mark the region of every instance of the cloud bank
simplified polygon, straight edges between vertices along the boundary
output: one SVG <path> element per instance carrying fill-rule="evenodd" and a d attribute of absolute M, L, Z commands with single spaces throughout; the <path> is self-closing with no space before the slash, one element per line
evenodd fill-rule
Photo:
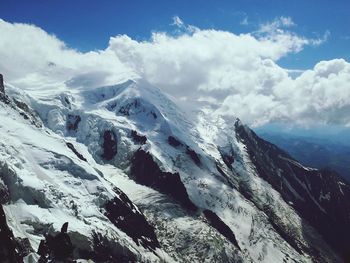
<path fill-rule="evenodd" d="M 173 23 L 176 28 L 176 35 L 160 32 L 153 33 L 149 41 L 137 41 L 125 35 L 111 37 L 108 47 L 104 50 L 82 53 L 67 47 L 64 42 L 33 25 L 8 23 L 0 19 L 0 72 L 6 75 L 8 82 L 23 88 L 44 88 L 59 83 L 73 88 L 80 87 L 89 87 L 112 84 L 126 78 L 142 78 L 162 89 L 184 105 L 191 105 L 192 109 L 204 108 L 215 115 L 232 115 L 240 117 L 244 122 L 253 125 L 260 125 L 270 122 L 290 122 L 306 125 L 325 123 L 332 124 L 350 125 L 350 64 L 342 59 L 319 62 L 314 68 L 301 73 L 298 77 L 292 78 L 289 71 L 279 66 L 278 61 L 283 57 L 299 52 L 306 46 L 316 46 L 326 42 L 329 32 L 320 39 L 310 39 L 297 35 L 290 30 L 296 26 L 291 18 L 281 17 L 263 25 L 255 32 L 237 35 L 231 32 L 215 30 L 205 30 L 186 24 L 178 17 L 174 17 Z"/>

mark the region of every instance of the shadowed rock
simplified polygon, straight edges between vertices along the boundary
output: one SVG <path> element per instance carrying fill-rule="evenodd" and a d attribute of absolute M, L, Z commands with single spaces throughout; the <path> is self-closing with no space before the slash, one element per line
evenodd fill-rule
<path fill-rule="evenodd" d="M 5 90 L 3 80 L 3 76 L 4 75 L 0 74 L 0 101 L 6 104 L 9 104 L 10 102 L 10 101 L 9 97 L 5 94 Z"/>
<path fill-rule="evenodd" d="M 108 130 L 104 132 L 104 134 L 103 138 L 104 138 L 103 147 L 104 153 L 103 151 L 102 157 L 107 160 L 112 160 L 117 153 L 117 139 L 112 131 L 108 131 Z"/>
<path fill-rule="evenodd" d="M 138 262 L 136 256 L 126 247 L 114 241 L 109 239 L 100 233 L 93 232 L 92 236 L 93 246 L 93 252 L 85 258 L 90 258 L 94 260 L 94 262 L 107 262 L 105 263 L 112 262 Z"/>
<path fill-rule="evenodd" d="M 5 93 L 5 90 L 3 80 L 3 76 L 4 75 L 0 74 L 0 93 Z"/>
<path fill-rule="evenodd" d="M 17 100 L 18 99 L 13 99 L 13 101 L 16 106 L 19 113 L 24 119 L 29 120 L 30 120 L 32 124 L 39 128 L 43 126 L 42 125 L 39 117 L 35 111 L 28 106 L 25 102 Z"/>
<path fill-rule="evenodd" d="M 143 214 L 137 209 L 127 196 L 127 195 L 117 188 L 114 189 L 118 196 L 109 201 L 105 205 L 106 215 L 111 222 L 117 227 L 123 231 L 133 239 L 135 243 L 140 244 L 146 248 L 153 250 L 160 246 L 153 228 L 147 221 Z"/>
<path fill-rule="evenodd" d="M 8 189 L 6 185 L 1 179 L 0 181 L 0 204 L 5 204 L 10 201 L 10 194 Z"/>
<path fill-rule="evenodd" d="M 179 140 L 172 136 L 169 136 L 168 138 L 168 142 L 171 146 L 176 147 L 182 145 L 183 145 Z"/>
<path fill-rule="evenodd" d="M 200 159 L 197 153 L 188 146 L 187 147 L 186 153 L 191 157 L 191 158 L 195 163 L 198 167 L 201 163 Z"/>
<path fill-rule="evenodd" d="M 140 135 L 134 130 L 131 131 L 131 136 L 134 142 L 141 144 L 145 144 L 147 140 L 146 136 L 142 135 Z"/>
<path fill-rule="evenodd" d="M 87 162 L 87 159 L 81 154 L 77 151 L 72 143 L 67 142 L 66 144 L 69 149 L 72 150 L 72 151 L 79 159 L 84 161 Z"/>
<path fill-rule="evenodd" d="M 193 160 L 198 167 L 201 163 L 199 156 L 196 152 L 187 145 L 184 145 L 183 143 L 173 136 L 169 136 L 168 139 L 168 144 L 175 148 L 179 147 L 181 149 L 186 149 L 186 154 Z M 187 147 L 184 147 L 185 146 Z"/>
<path fill-rule="evenodd" d="M 203 213 L 206 218 L 209 222 L 212 227 L 214 228 L 230 242 L 240 250 L 241 250 L 240 246 L 239 246 L 234 234 L 230 228 L 213 212 L 209 210 L 204 210 Z"/>
<path fill-rule="evenodd" d="M 72 244 L 71 239 L 67 232 L 68 230 L 68 221 L 62 225 L 60 234 L 59 232 L 56 236 L 47 235 L 45 239 L 40 242 L 39 247 L 37 252 L 40 256 L 39 262 L 50 262 L 56 262 L 56 261 L 69 263 L 73 262 L 73 252 L 74 248 Z"/>
<path fill-rule="evenodd" d="M 23 257 L 20 256 L 18 252 L 18 246 L 16 240 L 13 235 L 12 231 L 9 228 L 6 221 L 6 217 L 3 209 L 1 205 L 0 206 L 0 261 L 6 263 L 18 263 L 23 262 Z"/>
<path fill-rule="evenodd" d="M 184 207 L 192 211 L 196 211 L 196 207 L 189 198 L 188 194 L 184 185 L 182 182 L 178 173 L 163 172 L 159 167 L 152 157 L 149 153 L 142 150 L 138 150 L 135 154 L 132 160 L 131 168 L 130 172 L 133 179 L 137 182 L 144 185 L 148 186 L 172 197 L 180 203 Z"/>
<path fill-rule="evenodd" d="M 77 131 L 79 123 L 80 123 L 81 119 L 82 118 L 78 115 L 68 114 L 67 121 L 67 127 L 68 131 Z"/>
<path fill-rule="evenodd" d="M 220 153 L 222 157 L 222 159 L 229 169 L 232 169 L 232 165 L 234 162 L 234 158 L 233 153 L 226 153 L 222 151 L 221 152 L 219 148 Z"/>

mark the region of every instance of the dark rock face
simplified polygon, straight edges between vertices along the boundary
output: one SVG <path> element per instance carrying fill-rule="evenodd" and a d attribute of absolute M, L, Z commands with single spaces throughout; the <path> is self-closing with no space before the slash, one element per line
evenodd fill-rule
<path fill-rule="evenodd" d="M 41 263 L 51 262 L 74 263 L 77 258 L 81 259 L 92 260 L 95 262 L 104 262 L 108 263 L 121 262 L 137 262 L 136 257 L 128 248 L 118 243 L 117 240 L 111 240 L 100 233 L 93 232 L 91 237 L 92 243 L 92 247 L 88 250 L 79 248 L 78 244 L 74 242 L 74 235 L 77 239 L 78 232 L 74 232 L 68 233 L 68 221 L 62 225 L 61 232 L 54 234 L 48 234 L 43 232 L 45 239 L 41 240 L 37 253 L 40 257 L 38 262 Z M 20 246 L 19 251 L 26 248 L 24 246 Z M 80 242 L 79 237 L 75 242 Z"/>
<path fill-rule="evenodd" d="M 168 138 L 168 142 L 171 146 L 176 147 L 184 145 L 179 141 L 179 140 L 172 136 L 169 136 Z"/>
<path fill-rule="evenodd" d="M 42 125 L 39 117 L 36 112 L 32 109 L 24 102 L 20 101 L 16 99 L 13 99 L 13 101 L 17 108 L 17 111 L 19 108 L 19 112 L 22 117 L 27 120 L 30 120 L 32 124 L 39 128 L 43 126 Z"/>
<path fill-rule="evenodd" d="M 4 75 L 0 74 L 0 93 L 5 93 L 5 90 L 3 80 L 3 76 Z"/>
<path fill-rule="evenodd" d="M 33 248 L 31 246 L 30 242 L 28 238 L 16 238 L 16 242 L 17 244 L 18 250 L 17 250 L 20 257 L 23 258 L 28 255 L 32 252 L 34 252 Z"/>
<path fill-rule="evenodd" d="M 216 166 L 217 170 L 226 181 L 226 182 L 229 186 L 233 188 L 235 187 L 232 181 L 231 180 L 231 179 L 222 169 L 218 163 L 216 163 Z"/>
<path fill-rule="evenodd" d="M 47 235 L 45 239 L 41 241 L 37 253 L 41 256 L 38 262 L 48 262 L 48 260 L 54 260 L 52 262 L 60 261 L 67 262 L 73 262 L 73 252 L 74 248 L 71 241 L 70 237 L 67 232 L 68 226 L 68 222 L 63 224 L 60 234 L 59 232 L 56 236 Z"/>
<path fill-rule="evenodd" d="M 130 115 L 130 111 L 132 108 L 136 108 L 135 109 L 139 107 L 140 105 L 139 101 L 137 99 L 133 101 L 133 102 L 121 107 L 119 110 L 119 113 L 124 114 L 122 115 L 128 116 Z"/>
<path fill-rule="evenodd" d="M 18 252 L 18 248 L 19 248 L 15 238 L 14 237 L 12 232 L 9 228 L 6 221 L 6 217 L 1 204 L 0 207 L 0 261 L 6 263 L 16 263 L 23 262 L 23 256 L 21 256 Z"/>
<path fill-rule="evenodd" d="M 71 109 L 71 103 L 68 97 L 64 97 L 63 99 L 62 97 L 62 101 L 63 105 L 64 105 L 69 109 Z M 69 118 L 69 115 L 68 116 Z"/>
<path fill-rule="evenodd" d="M 105 205 L 105 214 L 114 225 L 123 231 L 133 239 L 135 243 L 140 244 L 146 248 L 153 250 L 160 246 L 153 228 L 147 221 L 143 214 L 137 209 L 125 194 L 120 189 L 116 188 L 114 190 L 118 196 L 109 201 Z"/>
<path fill-rule="evenodd" d="M 6 104 L 10 104 L 11 101 L 10 100 L 8 96 L 4 93 L 1 93 L 0 91 L 0 102 L 2 102 Z"/>
<path fill-rule="evenodd" d="M 13 99 L 6 95 L 5 92 L 0 90 L 0 102 L 4 103 L 8 105 L 12 108 L 16 110 L 25 120 L 29 120 L 32 124 L 39 128 L 43 127 L 42 126 L 42 123 L 39 117 L 33 109 L 32 109 L 25 103 L 16 99 Z"/>
<path fill-rule="evenodd" d="M 239 246 L 235 236 L 231 229 L 213 212 L 209 210 L 204 210 L 203 213 L 206 218 L 209 222 L 211 226 L 217 230 L 222 235 L 228 240 L 235 246 L 240 250 L 242 249 Z"/>
<path fill-rule="evenodd" d="M 93 233 L 92 237 L 93 241 L 93 252 L 88 256 L 86 258 L 92 259 L 96 262 L 104 262 L 108 263 L 117 262 L 126 262 L 131 263 L 138 262 L 134 254 L 127 248 L 120 245 L 118 243 L 112 242 L 99 233 Z"/>
<path fill-rule="evenodd" d="M 201 163 L 200 159 L 197 153 L 188 146 L 187 147 L 186 152 L 195 163 L 198 167 Z"/>
<path fill-rule="evenodd" d="M 273 188 L 279 192 L 285 201 L 290 203 L 299 214 L 303 218 L 320 233 L 325 241 L 336 251 L 342 256 L 346 254 L 350 248 L 350 185 L 336 173 L 327 169 L 321 170 L 307 169 L 302 166 L 289 155 L 272 144 L 260 138 L 246 126 L 236 123 L 236 132 L 238 139 L 246 145 L 251 159 L 259 175 L 273 186 Z M 266 209 L 265 210 L 269 217 L 273 218 Z M 290 235 L 285 230 L 284 234 Z"/>
<path fill-rule="evenodd" d="M 103 135 L 104 140 L 103 145 L 103 151 L 102 157 L 107 160 L 112 160 L 117 153 L 117 139 L 115 135 L 112 131 L 111 131 L 108 130 L 104 132 L 104 137 Z"/>
<path fill-rule="evenodd" d="M 232 169 L 232 164 L 233 164 L 235 160 L 233 151 L 232 149 L 228 152 L 226 152 L 222 150 L 219 147 L 219 151 L 221 155 L 223 161 L 227 166 L 230 169 Z"/>
<path fill-rule="evenodd" d="M 185 148 L 186 149 L 186 153 L 195 163 L 195 164 L 199 166 L 201 163 L 200 159 L 197 153 L 193 150 L 187 145 L 185 145 L 186 147 L 182 147 L 184 146 L 184 144 L 181 142 L 176 138 L 172 136 L 170 136 L 169 135 L 168 140 L 169 145 L 170 145 L 176 148 L 177 147 Z"/>
<path fill-rule="evenodd" d="M 81 119 L 82 118 L 78 115 L 75 115 L 69 114 L 67 120 L 67 130 L 70 131 L 77 131 L 79 123 L 80 123 Z"/>
<path fill-rule="evenodd" d="M 6 185 L 1 182 L 0 183 L 0 205 L 3 204 L 5 204 L 10 201 L 10 194 Z M 0 172 L 0 178 L 4 177 L 3 176 Z"/>
<path fill-rule="evenodd" d="M 140 99 L 136 98 L 120 107 L 118 111 L 117 109 L 117 113 L 118 113 L 125 116 L 131 116 L 141 112 L 152 118 L 150 119 L 157 119 L 158 117 L 156 113 L 152 110 L 148 110 Z M 112 103 L 107 107 L 111 110 L 113 110 L 118 105 L 116 103 Z"/>
<path fill-rule="evenodd" d="M 14 101 L 17 107 L 21 109 L 26 112 L 30 112 L 31 110 L 27 104 L 21 101 L 14 99 Z"/>
<path fill-rule="evenodd" d="M 0 101 L 6 104 L 10 104 L 10 100 L 8 96 L 5 93 L 5 89 L 3 81 L 3 76 L 4 75 L 0 74 Z"/>
<path fill-rule="evenodd" d="M 81 160 L 87 162 L 87 159 L 81 154 L 76 150 L 73 144 L 68 142 L 67 144 L 66 142 L 67 147 L 72 150 L 73 153 Z"/>
<path fill-rule="evenodd" d="M 145 144 L 147 140 L 146 136 L 140 135 L 135 131 L 133 129 L 131 132 L 131 136 L 134 142 L 135 142 L 139 144 Z"/>
<path fill-rule="evenodd" d="M 131 165 L 130 174 L 133 179 L 137 182 L 155 189 L 161 192 L 170 196 L 180 203 L 185 208 L 192 211 L 196 211 L 196 207 L 190 200 L 185 187 L 181 181 L 179 173 L 175 173 L 165 172 L 161 171 L 159 167 L 152 157 L 149 153 L 139 149 L 134 155 Z"/>

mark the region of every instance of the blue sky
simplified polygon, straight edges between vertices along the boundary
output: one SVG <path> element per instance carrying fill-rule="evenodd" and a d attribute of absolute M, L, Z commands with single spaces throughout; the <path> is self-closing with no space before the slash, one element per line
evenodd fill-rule
<path fill-rule="evenodd" d="M 67 43 L 70 47 L 83 51 L 107 48 L 109 37 L 124 33 L 136 40 L 148 40 L 152 31 L 163 31 L 171 33 L 174 28 L 171 24 L 173 16 L 177 15 L 187 23 L 203 29 L 211 28 L 239 33 L 251 32 L 258 29 L 259 25 L 280 16 L 291 17 L 296 25 L 292 28 L 296 34 L 310 38 L 318 38 L 323 36 L 326 32 L 330 32 L 328 40 L 320 46 L 308 46 L 300 53 L 287 56 L 279 61 L 279 65 L 289 68 L 304 69 L 313 67 L 318 61 L 339 58 L 350 60 L 350 1 L 346 0 L 333 1 L 317 0 L 306 0 L 280 1 L 272 0 L 216 1 L 212 0 L 202 1 L 170 1 L 166 0 L 160 1 L 120 1 L 104 0 L 100 1 L 78 0 L 38 0 L 34 1 L 22 0 L 0 0 L 0 18 L 10 22 L 32 23 L 55 35 Z"/>
<path fill-rule="evenodd" d="M 240 117 L 245 123 L 256 127 L 271 123 L 295 124 L 305 127 L 328 125 L 350 127 L 350 15 L 350 1 L 299 0 L 281 1 L 254 0 L 236 1 L 140 1 L 36 0 L 0 0 L 0 70 L 8 82 L 25 90 L 47 85 L 81 83 L 87 88 L 115 84 L 122 78 L 141 78 L 158 87 L 177 100 L 185 110 L 210 109 L 213 115 Z"/>

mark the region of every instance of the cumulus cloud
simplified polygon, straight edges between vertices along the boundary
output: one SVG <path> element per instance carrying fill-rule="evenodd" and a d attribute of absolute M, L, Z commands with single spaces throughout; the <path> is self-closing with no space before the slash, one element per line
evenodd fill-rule
<path fill-rule="evenodd" d="M 316 121 L 325 123 L 342 124 L 350 124 L 350 105 L 349 101 L 350 97 L 350 64 L 343 59 L 336 59 L 329 61 L 321 61 L 311 70 L 306 71 L 293 81 L 285 80 L 274 87 L 274 92 L 277 100 L 285 101 L 286 108 L 293 118 L 308 123 Z"/>
<path fill-rule="evenodd" d="M 9 23 L 0 19 L 0 70 L 11 83 L 21 85 L 28 87 L 30 85 L 36 88 L 44 83 L 51 83 L 64 82 L 78 75 L 92 77 L 87 73 L 91 73 L 103 83 L 116 81 L 113 76 L 113 72 L 125 72 L 129 70 L 109 51 L 105 50 L 82 53 L 67 47 L 66 44 L 53 35 L 48 34 L 43 30 L 33 25 L 18 23 Z M 97 76 L 99 72 L 101 75 Z"/>
<path fill-rule="evenodd" d="M 298 72 L 297 76 L 291 77 L 291 71 L 280 67 L 278 63 L 280 58 L 298 52 L 308 45 L 319 45 L 315 39 L 309 39 L 298 35 L 290 31 L 296 25 L 290 17 L 280 17 L 269 23 L 264 24 L 259 31 L 238 35 L 231 32 L 216 30 L 204 30 L 186 24 L 176 15 L 173 19 L 173 25 L 182 30 L 180 34 L 171 35 L 163 32 L 154 32 L 148 41 L 137 41 L 126 35 L 120 35 L 111 38 L 107 49 L 99 51 L 83 53 L 70 49 L 61 41 L 33 25 L 13 24 L 0 20 L 0 31 L 2 36 L 0 40 L 0 71 L 7 75 L 7 79 L 12 83 L 25 86 L 33 82 L 38 87 L 40 83 L 61 82 L 73 88 L 111 84 L 123 78 L 142 78 L 167 92 L 182 105 L 190 106 L 192 110 L 205 109 L 213 115 L 237 116 L 250 125 L 259 125 L 270 122 L 281 121 L 304 124 L 323 123 L 350 124 L 350 64 L 342 59 L 320 62 L 312 69 L 302 72 Z"/>

